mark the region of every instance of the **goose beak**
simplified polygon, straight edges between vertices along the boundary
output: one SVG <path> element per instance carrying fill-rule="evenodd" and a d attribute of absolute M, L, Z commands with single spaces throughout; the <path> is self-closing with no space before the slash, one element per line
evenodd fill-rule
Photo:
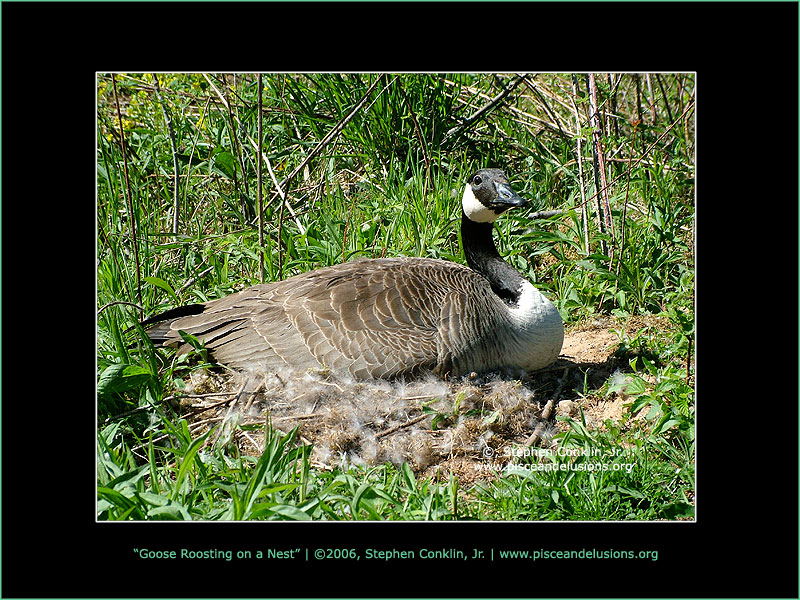
<path fill-rule="evenodd" d="M 491 207 L 495 209 L 499 209 L 504 211 L 514 207 L 523 207 L 527 205 L 529 201 L 520 197 L 507 183 L 494 183 L 497 191 L 497 197 L 491 202 Z"/>

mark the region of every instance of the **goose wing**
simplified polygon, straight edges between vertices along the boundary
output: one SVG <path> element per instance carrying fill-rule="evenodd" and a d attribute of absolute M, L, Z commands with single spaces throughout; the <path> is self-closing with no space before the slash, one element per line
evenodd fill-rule
<path fill-rule="evenodd" d="M 299 285 L 275 287 L 275 296 L 283 301 L 283 311 L 302 338 L 304 346 L 311 352 L 319 363 L 337 371 L 347 370 L 355 377 L 389 377 L 426 368 L 434 368 L 438 361 L 437 294 L 430 279 L 431 272 L 420 268 L 420 261 L 412 259 L 385 259 L 353 262 L 313 272 Z M 266 335 L 273 326 L 269 323 L 255 323 L 256 329 Z"/>
<path fill-rule="evenodd" d="M 202 314 L 180 318 L 169 325 L 177 341 L 179 328 L 201 338 L 219 361 L 237 368 L 274 368 L 285 365 L 301 368 L 324 366 L 334 371 L 347 372 L 356 377 L 389 377 L 426 369 L 450 370 L 453 363 L 447 356 L 457 356 L 461 352 L 455 323 L 469 294 L 464 294 L 463 286 L 478 275 L 466 267 L 445 261 L 426 259 L 399 258 L 355 261 L 313 271 L 280 282 L 255 286 L 241 292 L 207 304 Z"/>

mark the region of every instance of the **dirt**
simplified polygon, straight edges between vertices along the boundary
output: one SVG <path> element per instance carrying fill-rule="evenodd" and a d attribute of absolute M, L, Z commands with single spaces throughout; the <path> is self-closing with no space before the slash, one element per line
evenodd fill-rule
<path fill-rule="evenodd" d="M 447 481 L 451 473 L 457 477 L 463 489 L 476 481 L 496 477 L 511 459 L 507 454 L 509 448 L 523 448 L 539 424 L 542 435 L 536 442 L 538 446 L 553 447 L 552 436 L 569 425 L 554 418 L 558 415 L 576 417 L 580 407 L 590 428 L 603 428 L 607 420 L 621 422 L 630 399 L 616 393 L 605 397 L 584 393 L 598 388 L 616 372 L 629 370 L 627 359 L 615 355 L 621 339 L 613 330 L 624 331 L 631 337 L 646 326 L 665 331 L 670 322 L 658 317 L 635 317 L 624 322 L 605 317 L 568 328 L 560 358 L 553 366 L 531 375 L 526 382 L 489 376 L 444 381 L 431 377 L 405 382 L 365 382 L 341 381 L 324 372 L 286 372 L 264 375 L 247 374 L 225 377 L 212 373 L 195 373 L 186 388 L 194 395 L 183 400 L 182 408 L 193 431 L 199 433 L 222 423 L 219 431 L 236 431 L 231 440 L 213 433 L 211 443 L 236 443 L 244 454 L 259 455 L 263 450 L 263 425 L 268 417 L 275 429 L 286 432 L 297 426 L 300 441 L 314 445 L 311 465 L 324 469 L 350 464 L 409 463 L 418 476 Z M 542 422 L 542 410 L 560 387 L 551 418 Z M 244 431 L 230 426 L 244 425 Z"/>

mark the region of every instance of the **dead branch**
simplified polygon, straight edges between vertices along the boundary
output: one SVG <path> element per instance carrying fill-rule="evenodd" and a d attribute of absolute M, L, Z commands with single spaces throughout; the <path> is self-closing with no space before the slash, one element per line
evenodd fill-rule
<path fill-rule="evenodd" d="M 407 422 L 392 427 L 384 431 L 380 432 L 374 438 L 378 439 L 382 438 L 402 429 L 409 427 L 423 420 L 430 415 L 424 413 Z"/>
<path fill-rule="evenodd" d="M 588 73 L 590 116 L 590 122 L 592 126 L 592 134 L 596 188 L 599 192 L 597 199 L 597 213 L 599 228 L 602 233 L 608 232 L 612 240 L 610 255 L 605 240 L 601 240 L 604 254 L 608 254 L 612 264 L 614 257 L 614 229 L 611 215 L 605 166 L 605 158 L 602 143 L 602 121 L 600 117 L 598 100 L 596 79 L 594 73 Z"/>
<path fill-rule="evenodd" d="M 500 104 L 525 78 L 524 76 L 518 76 L 512 83 L 507 86 L 496 96 L 476 112 L 467 118 L 460 124 L 448 130 L 443 139 L 442 144 L 444 145 L 465 131 L 475 123 L 479 121 Z"/>

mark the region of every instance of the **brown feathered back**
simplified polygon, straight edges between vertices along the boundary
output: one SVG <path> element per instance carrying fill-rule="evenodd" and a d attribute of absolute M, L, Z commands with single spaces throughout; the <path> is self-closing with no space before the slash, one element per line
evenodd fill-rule
<path fill-rule="evenodd" d="M 458 374 L 482 367 L 469 354 L 477 358 L 498 344 L 491 319 L 466 325 L 461 315 L 477 312 L 487 304 L 502 304 L 483 277 L 465 266 L 445 261 L 421 258 L 391 258 L 355 261 L 316 270 L 279 282 L 257 285 L 235 294 L 204 304 L 202 313 L 175 319 L 155 326 L 148 331 L 151 338 L 167 347 L 183 344 L 179 329 L 191 334 L 204 342 L 217 361 L 237 369 L 270 370 L 287 366 L 298 368 L 327 368 L 359 378 L 388 378 L 430 370 L 440 373 Z"/>

